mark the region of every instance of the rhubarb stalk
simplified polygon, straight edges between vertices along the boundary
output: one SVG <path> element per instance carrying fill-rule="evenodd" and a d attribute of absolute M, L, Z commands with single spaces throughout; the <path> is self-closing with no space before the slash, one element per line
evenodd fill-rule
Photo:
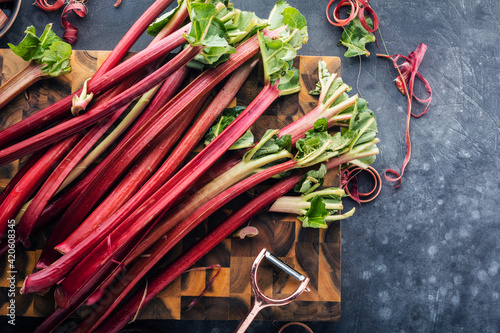
<path fill-rule="evenodd" d="M 223 150 L 228 148 L 236 138 L 229 140 L 219 135 L 210 145 L 175 176 L 156 193 L 152 200 L 148 200 L 147 209 L 141 212 L 148 212 L 148 216 L 143 216 L 144 221 L 137 220 L 139 227 L 150 220 L 150 216 L 156 215 L 173 204 L 178 197 L 183 193 L 185 188 L 189 187 L 188 180 L 194 181 L 203 173 L 205 168 L 220 156 Z M 23 291 L 28 292 L 45 289 L 45 285 L 49 286 L 57 282 L 95 246 L 93 242 L 102 240 L 97 233 L 93 233 L 87 239 L 48 268 L 44 270 L 31 275 L 26 278 Z M 208 90 L 210 86 L 219 82 L 224 76 L 258 52 L 258 41 L 256 37 L 252 37 L 237 48 L 241 51 L 230 56 L 229 60 L 222 64 L 216 69 L 207 71 L 190 84 L 199 88 L 185 90 L 184 97 L 189 101 L 206 89 Z M 135 211 L 142 202 L 134 203 L 132 198 L 128 203 L 113 215 L 105 224 L 101 225 L 102 231 L 111 230 L 115 228 L 113 222 L 127 217 L 131 212 Z M 263 102 L 274 100 L 278 91 L 274 85 L 268 88 Z M 247 126 L 243 127 L 234 124 L 226 129 L 230 136 L 241 134 L 242 129 L 246 130 Z M 248 112 L 240 118 L 245 122 L 249 118 L 255 118 L 254 112 Z M 127 223 L 122 223 L 119 229 L 115 229 L 116 233 L 123 233 L 128 227 Z M 303 33 L 303 29 L 298 29 L 287 35 L 291 38 L 299 33 Z M 160 119 L 152 118 L 151 122 L 155 124 L 161 123 Z M 156 210 L 150 210 L 148 206 L 155 203 Z M 131 216 L 126 220 L 129 224 L 135 220 Z M 163 198 L 165 202 L 155 202 L 159 198 Z M 180 105 L 186 105 L 185 101 L 179 100 Z M 220 150 L 220 153 L 213 154 L 213 150 Z M 273 35 L 273 31 L 267 31 L 266 34 Z M 169 192 L 169 196 L 164 198 L 165 192 Z M 112 235 L 111 240 L 116 238 Z M 156 133 L 156 129 L 151 130 Z M 198 167 L 193 169 L 194 165 Z"/>
<path fill-rule="evenodd" d="M 38 171 L 36 172 L 29 172 L 17 183 L 15 188 L 8 195 L 0 207 L 0 235 L 5 235 L 9 221 L 15 217 L 18 211 L 22 206 L 34 192 L 43 180 L 49 175 L 52 170 L 54 162 L 56 163 L 65 156 L 70 148 L 80 137 L 80 135 L 73 135 L 70 140 L 64 140 L 60 143 L 53 146 L 47 154 L 46 154 L 33 165 L 33 169 Z"/>
<path fill-rule="evenodd" d="M 94 79 L 89 81 L 88 86 L 88 91 L 97 95 L 107 90 L 122 81 L 129 78 L 131 74 L 135 73 L 149 64 L 161 58 L 172 50 L 181 45 L 186 41 L 181 35 L 189 30 L 189 25 L 187 25 L 160 41 L 133 56 L 107 72 L 107 75 L 102 75 L 94 74 Z M 76 92 L 23 120 L 5 129 L 0 132 L 0 147 L 4 147 L 11 142 L 22 137 L 27 133 L 39 128 L 49 125 L 62 118 L 69 115 L 69 111 L 72 104 L 73 96 L 81 93 L 81 89 Z M 100 68 L 107 63 L 105 62 Z"/>
<path fill-rule="evenodd" d="M 220 113 L 233 99 L 237 92 L 257 63 L 257 61 L 251 61 L 244 65 L 233 73 L 221 90 L 197 119 L 168 158 L 148 182 L 148 184 L 162 184 L 168 180 L 171 176 L 181 165 L 200 140 L 210 125 Z M 94 212 L 75 232 L 56 248 L 61 252 L 66 253 L 91 233 L 96 226 L 102 223 L 104 217 L 96 217 Z M 124 196 L 126 192 L 117 188 L 105 200 L 108 202 L 113 202 L 119 208 L 124 202 L 113 200 L 114 194 Z M 102 210 L 107 212 L 105 218 L 109 217 L 116 209 L 103 208 L 99 207 L 98 210 Z M 137 191 L 133 191 L 133 194 Z"/>

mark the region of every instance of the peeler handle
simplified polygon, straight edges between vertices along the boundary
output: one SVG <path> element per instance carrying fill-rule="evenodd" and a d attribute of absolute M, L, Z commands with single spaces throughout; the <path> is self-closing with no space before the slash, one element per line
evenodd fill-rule
<path fill-rule="evenodd" d="M 252 308 L 249 312 L 244 320 L 240 322 L 239 326 L 238 327 L 235 331 L 235 333 L 241 333 L 245 332 L 261 309 L 265 307 L 262 303 L 256 300 Z"/>

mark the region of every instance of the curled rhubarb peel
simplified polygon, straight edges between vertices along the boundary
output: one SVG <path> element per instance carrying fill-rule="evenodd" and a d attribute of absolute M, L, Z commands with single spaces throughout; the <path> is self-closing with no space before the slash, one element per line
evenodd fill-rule
<path fill-rule="evenodd" d="M 368 1 L 362 0 L 342 0 L 337 4 L 333 10 L 332 17 L 330 17 L 330 9 L 331 5 L 336 1 L 334 0 L 330 0 L 327 6 L 326 11 L 326 15 L 328 20 L 331 24 L 336 26 L 343 27 L 348 24 L 358 16 L 361 24 L 365 30 L 371 33 L 378 29 L 379 22 L 378 17 L 375 12 L 368 3 Z M 343 20 L 339 16 L 339 12 L 342 6 L 350 6 L 351 8 L 349 16 Z M 370 27 L 367 22 L 365 16 L 365 11 L 372 17 L 373 23 L 373 27 Z"/>
<path fill-rule="evenodd" d="M 387 169 L 384 174 L 385 178 L 389 181 L 394 182 L 398 182 L 396 188 L 401 185 L 403 173 L 411 157 L 411 140 L 409 130 L 410 120 L 412 116 L 418 118 L 424 115 L 429 110 L 433 95 L 432 93 L 432 89 L 429 83 L 418 70 L 420 64 L 425 54 L 427 47 L 424 43 L 420 43 L 416 50 L 411 52 L 408 57 L 406 57 L 400 54 L 392 55 L 387 55 L 379 54 L 378 56 L 391 59 L 395 68 L 398 70 L 398 76 L 395 80 L 398 90 L 407 97 L 407 108 L 406 131 L 405 135 L 407 152 L 400 173 L 392 169 Z M 414 91 L 414 85 L 416 76 L 422 82 L 429 95 L 429 97 L 425 99 L 415 96 Z M 413 113 L 412 108 L 412 101 L 414 98 L 421 103 L 427 103 L 423 111 L 418 114 Z M 398 64 L 398 59 L 403 59 L 404 63 Z"/>
<path fill-rule="evenodd" d="M 342 187 L 345 191 L 348 196 L 360 204 L 369 202 L 375 199 L 379 194 L 381 190 L 381 178 L 379 174 L 375 168 L 368 166 L 368 168 L 364 169 L 358 166 L 352 165 L 344 170 L 342 182 Z M 373 181 L 373 187 L 367 192 L 360 192 L 358 188 L 357 175 L 361 172 L 366 172 L 372 177 Z M 351 182 L 351 188 L 347 185 Z"/>
<path fill-rule="evenodd" d="M 71 12 L 75 13 L 77 15 L 82 18 L 86 16 L 87 12 L 87 7 L 81 2 L 75 2 L 72 0 L 64 9 L 61 18 L 61 23 L 66 32 L 63 35 L 63 39 L 70 44 L 74 44 L 77 40 L 78 29 L 69 22 L 67 18 Z"/>
<path fill-rule="evenodd" d="M 57 0 L 53 3 L 51 4 L 46 0 L 35 0 L 35 4 L 40 8 L 45 11 L 54 11 L 59 9 L 65 4 L 65 0 Z"/>

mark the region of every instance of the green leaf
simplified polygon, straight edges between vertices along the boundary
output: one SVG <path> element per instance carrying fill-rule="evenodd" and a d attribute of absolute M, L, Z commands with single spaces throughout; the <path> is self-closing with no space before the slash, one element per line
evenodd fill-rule
<path fill-rule="evenodd" d="M 47 24 L 40 38 L 37 37 L 35 27 L 30 25 L 25 31 L 26 35 L 22 41 L 16 46 L 12 44 L 8 43 L 9 46 L 12 51 L 26 61 L 35 60 L 39 60 L 44 56 L 44 52 L 53 42 L 62 40 L 54 34 L 52 30 L 52 24 Z"/>
<path fill-rule="evenodd" d="M 47 65 L 42 68 L 42 72 L 54 77 L 70 72 L 71 68 L 69 65 L 72 50 L 71 46 L 67 43 L 60 41 L 56 41 L 51 44 L 48 50 L 45 51 L 43 58 L 40 60 Z"/>
<path fill-rule="evenodd" d="M 36 35 L 35 27 L 31 26 L 26 29 L 26 35 L 17 47 L 9 43 L 9 46 L 13 52 L 22 58 L 26 61 L 35 61 L 39 64 L 45 64 L 42 68 L 42 72 L 50 76 L 58 76 L 67 73 L 72 69 L 69 65 L 72 52 L 71 45 L 62 41 L 52 30 L 52 25 L 48 24 L 39 38 Z"/>
<path fill-rule="evenodd" d="M 316 84 L 315 89 L 310 91 L 309 94 L 312 95 L 320 95 L 323 88 L 324 87 L 331 76 L 331 74 L 328 70 L 325 62 L 323 61 L 319 61 L 318 64 L 318 76 L 319 80 Z"/>
<path fill-rule="evenodd" d="M 247 148 L 252 147 L 254 143 L 254 136 L 251 130 L 247 130 L 229 149 L 230 150 L 235 150 Z"/>
<path fill-rule="evenodd" d="M 40 37 L 40 46 L 44 49 L 46 49 L 56 42 L 61 41 L 61 38 L 60 38 L 56 35 L 52 29 L 52 25 L 48 24 L 45 28 L 41 36 Z"/>
<path fill-rule="evenodd" d="M 329 211 L 326 208 L 326 206 L 321 196 L 316 196 L 311 200 L 311 205 L 304 216 L 305 217 L 297 217 L 302 223 L 302 227 L 321 228 L 327 228 L 327 223 L 326 225 L 325 218 L 329 215 Z"/>
<path fill-rule="evenodd" d="M 207 65 L 216 65 L 220 62 L 221 58 L 224 60 L 227 60 L 227 56 L 226 58 L 222 58 L 225 55 L 228 55 L 236 52 L 236 49 L 227 43 L 226 39 L 222 38 L 217 35 L 213 35 L 204 39 L 201 44 L 205 46 L 202 52 L 195 57 L 194 60 Z"/>
<path fill-rule="evenodd" d="M 252 159 L 257 159 L 263 156 L 273 154 L 283 150 L 291 151 L 291 135 L 287 135 L 280 137 L 275 135 L 270 139 L 268 140 L 253 154 Z M 274 130 L 268 130 L 264 136 L 267 136 L 269 132 Z"/>
<path fill-rule="evenodd" d="M 326 119 L 321 119 L 315 122 L 314 129 L 307 131 L 305 137 L 298 140 L 296 146 L 298 152 L 295 158 L 299 165 L 306 166 L 323 162 L 342 153 L 345 148 L 352 142 L 355 137 L 356 133 L 352 131 L 348 131 L 344 133 L 338 132 L 333 135 L 333 136 L 328 133 L 327 128 L 328 127 Z"/>
<path fill-rule="evenodd" d="M 296 29 L 300 30 L 307 26 L 307 22 L 304 16 L 296 9 L 292 7 L 287 7 L 282 10 L 283 21 L 288 27 L 290 29 Z"/>
<path fill-rule="evenodd" d="M 247 39 L 255 34 L 257 30 L 262 29 L 267 26 L 267 21 L 261 19 L 256 16 L 254 12 L 242 11 L 235 9 L 234 11 L 234 15 L 231 21 L 226 22 L 225 25 L 229 38 L 228 40 L 230 44 L 234 45 L 242 41 Z"/>
<path fill-rule="evenodd" d="M 283 11 L 290 6 L 286 1 L 278 1 L 273 8 L 268 19 L 269 27 L 270 30 L 274 30 L 285 25 L 286 24 L 284 21 Z"/>
<path fill-rule="evenodd" d="M 357 136 L 355 144 L 358 145 L 373 140 L 377 135 L 378 131 L 376 122 L 376 118 L 372 110 L 368 109 L 368 104 L 365 99 L 359 98 L 355 106 L 349 125 L 349 131 L 356 132 Z"/>
<path fill-rule="evenodd" d="M 242 106 L 236 106 L 232 108 L 226 108 L 216 122 L 205 136 L 204 144 L 207 145 L 212 141 L 228 126 L 234 121 L 239 114 L 246 108 Z M 235 149 L 247 148 L 252 146 L 254 142 L 253 134 L 249 130 L 244 135 L 233 144 L 230 149 L 234 150 Z"/>
<path fill-rule="evenodd" d="M 177 6 L 168 12 L 163 14 L 156 19 L 153 23 L 151 23 L 147 29 L 147 34 L 151 36 L 156 36 L 170 21 L 175 14 L 181 7 L 186 0 L 179 0 Z"/>
<path fill-rule="evenodd" d="M 324 184 L 324 177 L 328 171 L 325 164 L 321 164 L 319 170 L 309 170 L 296 185 L 294 188 L 295 192 L 304 194 L 308 194 Z"/>
<path fill-rule="evenodd" d="M 278 88 L 281 92 L 282 95 L 298 92 L 300 89 L 300 73 L 292 67 L 293 61 L 296 55 L 296 50 L 288 44 L 279 39 L 272 39 L 260 33 L 258 35 L 262 58 L 265 80 L 269 81 L 273 84 L 279 80 L 279 84 Z"/>
<path fill-rule="evenodd" d="M 364 55 L 369 56 L 370 52 L 366 48 L 366 44 L 370 42 L 375 42 L 375 35 L 366 31 L 361 24 L 358 17 L 355 17 L 344 29 L 344 31 L 341 37 L 340 44 L 341 44 L 348 48 L 344 55 L 346 57 L 354 57 L 360 55 Z M 371 19 L 367 17 L 366 20 L 368 25 L 371 25 Z"/>
<path fill-rule="evenodd" d="M 214 16 L 217 12 L 215 6 L 211 4 L 203 3 L 192 3 L 188 2 L 189 8 L 190 6 L 189 14 L 191 21 L 191 28 L 189 32 L 185 37 L 190 44 L 194 46 L 200 45 L 207 32 L 210 25 Z"/>

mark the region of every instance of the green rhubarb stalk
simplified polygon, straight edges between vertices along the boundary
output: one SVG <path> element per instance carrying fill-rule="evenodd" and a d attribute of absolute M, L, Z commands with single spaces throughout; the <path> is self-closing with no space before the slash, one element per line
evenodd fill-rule
<path fill-rule="evenodd" d="M 336 188 L 327 188 L 329 189 L 318 190 L 302 196 L 284 196 L 275 201 L 273 205 L 270 207 L 269 211 L 300 215 L 297 218 L 301 221 L 303 227 L 324 228 L 328 228 L 327 221 L 339 220 L 354 215 L 354 208 L 345 214 L 339 215 L 336 213 L 343 209 L 341 198 L 345 196 L 344 190 Z"/>
<path fill-rule="evenodd" d="M 62 41 L 52 30 L 52 24 L 48 24 L 41 35 L 37 38 L 35 27 L 30 25 L 26 30 L 26 35 L 22 41 L 16 46 L 10 43 L 7 43 L 13 52 L 24 60 L 29 62 L 26 67 L 0 87 L 0 109 L 4 107 L 10 101 L 33 84 L 42 79 L 60 76 L 65 74 L 71 71 L 70 60 L 72 51 L 71 45 Z"/>

